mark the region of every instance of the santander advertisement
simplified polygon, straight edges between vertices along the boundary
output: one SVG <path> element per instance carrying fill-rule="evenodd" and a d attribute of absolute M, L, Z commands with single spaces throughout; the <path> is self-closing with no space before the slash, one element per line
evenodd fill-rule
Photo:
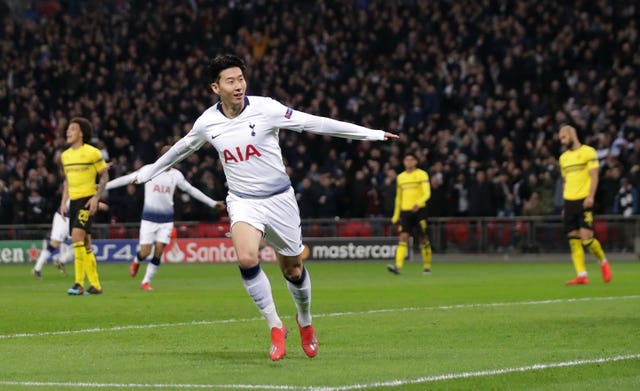
<path fill-rule="evenodd" d="M 210 238 L 202 239 L 196 238 L 190 239 L 186 238 L 184 239 L 173 239 L 166 247 L 162 258 L 162 262 L 167 263 L 218 263 L 235 262 L 237 258 L 231 239 L 225 238 Z M 138 248 L 138 240 L 94 240 L 92 244 L 94 253 L 98 262 L 131 262 L 136 255 Z M 276 262 L 277 260 L 275 252 L 272 247 L 266 246 L 260 250 L 259 257 L 262 262 Z"/>

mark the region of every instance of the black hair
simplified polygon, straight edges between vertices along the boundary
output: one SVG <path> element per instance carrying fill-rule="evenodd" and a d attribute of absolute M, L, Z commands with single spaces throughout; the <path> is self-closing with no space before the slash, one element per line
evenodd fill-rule
<path fill-rule="evenodd" d="M 93 129 L 91 122 L 87 119 L 82 117 L 75 117 L 70 120 L 70 123 L 77 123 L 80 128 L 83 135 L 83 143 L 88 143 L 91 141 Z"/>
<path fill-rule="evenodd" d="M 404 153 L 404 157 L 411 157 L 417 161 L 418 161 L 418 159 L 416 153 L 412 151 L 409 151 Z"/>
<path fill-rule="evenodd" d="M 209 70 L 211 81 L 211 83 L 215 83 L 219 81 L 220 75 L 221 72 L 226 69 L 236 67 L 240 68 L 244 75 L 246 69 L 246 65 L 244 61 L 239 57 L 235 55 L 231 54 L 224 54 L 222 55 L 218 55 L 210 61 L 209 66 Z"/>

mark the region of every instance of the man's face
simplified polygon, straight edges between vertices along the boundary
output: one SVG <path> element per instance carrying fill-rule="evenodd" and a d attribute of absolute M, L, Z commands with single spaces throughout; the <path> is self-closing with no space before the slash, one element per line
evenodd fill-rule
<path fill-rule="evenodd" d="M 74 122 L 75 123 L 70 123 L 66 131 L 66 140 L 68 144 L 74 144 L 81 140 L 82 140 L 82 132 L 79 125 L 78 124 Z"/>
<path fill-rule="evenodd" d="M 570 132 L 564 129 L 559 132 L 559 137 L 561 144 L 565 147 L 569 149 L 571 149 L 573 145 L 573 140 L 572 140 Z"/>
<path fill-rule="evenodd" d="M 411 170 L 416 168 L 417 164 L 417 160 L 413 156 L 409 155 L 404 157 L 403 163 L 406 170 Z"/>
<path fill-rule="evenodd" d="M 241 69 L 237 67 L 224 69 L 221 73 L 218 81 L 211 84 L 212 91 L 219 95 L 223 105 L 235 105 L 242 104 L 244 100 L 246 89 L 246 81 Z"/>

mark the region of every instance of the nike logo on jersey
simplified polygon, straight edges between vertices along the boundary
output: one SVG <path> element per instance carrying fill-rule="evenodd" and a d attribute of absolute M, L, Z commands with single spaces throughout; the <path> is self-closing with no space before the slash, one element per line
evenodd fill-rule
<path fill-rule="evenodd" d="M 221 134 L 214 135 L 210 138 L 212 138 L 212 140 L 221 135 L 223 133 L 219 133 Z"/>

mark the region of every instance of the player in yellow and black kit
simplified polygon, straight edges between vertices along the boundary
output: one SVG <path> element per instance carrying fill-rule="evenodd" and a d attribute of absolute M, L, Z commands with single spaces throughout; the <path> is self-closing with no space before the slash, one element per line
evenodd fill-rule
<path fill-rule="evenodd" d="M 61 157 L 65 178 L 63 195 L 60 208 L 61 213 L 64 217 L 67 209 L 67 200 L 70 199 L 69 214 L 70 231 L 74 250 L 75 283 L 68 291 L 68 295 L 85 295 L 84 284 L 85 276 L 89 279 L 90 286 L 85 293 L 92 294 L 102 294 L 102 289 L 97 271 L 96 259 L 91 247 L 91 225 L 95 214 L 98 208 L 99 198 L 108 180 L 108 169 L 100 150 L 84 142 L 91 139 L 92 131 L 91 123 L 87 119 L 78 117 L 71 120 L 66 132 L 66 140 L 70 147 L 62 153 Z M 96 186 L 96 177 L 100 178 Z"/>
<path fill-rule="evenodd" d="M 425 171 L 417 167 L 418 161 L 415 155 L 409 153 L 404 156 L 403 162 L 405 169 L 396 179 L 397 185 L 394 213 L 392 219 L 393 224 L 399 223 L 398 229 L 399 235 L 399 243 L 396 251 L 395 264 L 388 264 L 386 269 L 395 274 L 399 274 L 403 266 L 404 260 L 408 250 L 408 240 L 411 234 L 417 231 L 420 243 L 424 267 L 424 274 L 429 274 L 431 270 L 431 261 L 432 253 L 427 234 L 427 217 L 426 204 L 431 195 L 429 176 Z"/>
<path fill-rule="evenodd" d="M 559 138 L 561 143 L 566 149 L 559 158 L 561 173 L 564 179 L 564 188 L 563 192 L 564 204 L 563 217 L 564 227 L 568 237 L 574 266 L 577 274 L 576 278 L 565 283 L 569 285 L 584 285 L 589 283 L 585 263 L 584 246 L 598 259 L 603 279 L 605 283 L 610 281 L 612 276 L 609 264 L 599 241 L 593 235 L 593 210 L 594 198 L 598 184 L 598 173 L 599 163 L 595 149 L 589 146 L 580 144 L 576 130 L 570 126 L 562 126 L 559 132 Z"/>

